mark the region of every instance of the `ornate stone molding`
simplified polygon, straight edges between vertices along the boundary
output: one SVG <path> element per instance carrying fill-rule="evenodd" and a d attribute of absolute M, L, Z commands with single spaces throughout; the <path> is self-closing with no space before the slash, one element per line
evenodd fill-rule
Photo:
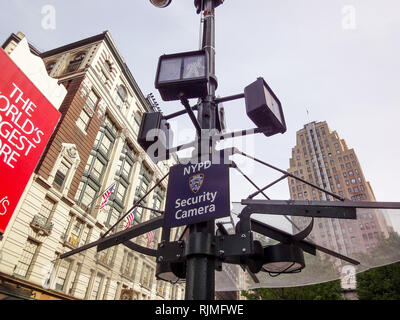
<path fill-rule="evenodd" d="M 63 143 L 62 146 L 61 155 L 64 157 L 66 157 L 74 163 L 75 162 L 80 162 L 80 158 L 78 152 L 78 150 L 75 144 Z"/>
<path fill-rule="evenodd" d="M 104 116 L 105 112 L 106 112 L 107 106 L 104 100 L 101 100 L 98 105 L 97 114 L 98 119 L 99 119 Z"/>
<path fill-rule="evenodd" d="M 86 97 L 89 93 L 92 87 L 92 84 L 90 80 L 86 77 L 83 81 L 80 93 L 81 98 L 82 98 Z"/>

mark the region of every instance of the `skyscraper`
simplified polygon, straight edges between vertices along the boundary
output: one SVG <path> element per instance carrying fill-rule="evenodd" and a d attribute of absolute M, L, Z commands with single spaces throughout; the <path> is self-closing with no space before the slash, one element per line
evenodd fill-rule
<path fill-rule="evenodd" d="M 289 172 L 324 189 L 348 199 L 355 201 L 376 201 L 375 197 L 370 184 L 366 179 L 354 149 L 348 147 L 344 139 L 340 138 L 337 132 L 330 129 L 327 123 L 323 122 L 312 122 L 305 125 L 303 129 L 299 130 L 296 135 L 296 145 L 292 150 Z M 311 238 L 319 244 L 337 251 L 345 255 L 349 255 L 353 253 L 364 252 L 376 245 L 379 236 L 388 237 L 389 231 L 385 219 L 379 210 L 357 211 L 358 220 L 317 219 Z M 333 197 L 291 178 L 289 180 L 290 195 L 291 199 L 296 200 L 332 201 Z M 304 219 L 298 217 L 292 219 L 299 227 L 306 223 Z"/>

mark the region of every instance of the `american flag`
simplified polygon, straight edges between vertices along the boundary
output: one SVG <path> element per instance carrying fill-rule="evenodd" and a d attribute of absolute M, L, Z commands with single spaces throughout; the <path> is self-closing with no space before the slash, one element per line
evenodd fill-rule
<path fill-rule="evenodd" d="M 102 201 L 100 205 L 100 210 L 103 210 L 107 203 L 109 199 L 109 198 L 114 190 L 116 185 L 114 182 L 103 194 L 102 197 Z"/>
<path fill-rule="evenodd" d="M 154 239 L 154 233 L 155 232 L 151 231 L 147 233 L 147 240 L 148 238 L 147 244 L 147 248 L 149 248 Z"/>
<path fill-rule="evenodd" d="M 134 221 L 134 218 L 137 211 L 137 208 L 136 208 L 125 218 L 126 220 L 126 224 L 124 228 L 125 230 L 131 227 Z"/>

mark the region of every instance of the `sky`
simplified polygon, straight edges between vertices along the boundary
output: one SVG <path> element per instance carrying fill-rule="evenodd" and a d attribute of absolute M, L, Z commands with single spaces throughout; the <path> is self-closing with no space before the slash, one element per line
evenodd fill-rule
<path fill-rule="evenodd" d="M 399 183 L 400 133 L 399 125 L 400 111 L 400 3 L 396 0 L 278 0 L 226 0 L 216 11 L 216 71 L 219 83 L 217 94 L 221 97 L 240 93 L 259 77 L 263 77 L 282 102 L 288 132 L 270 137 L 259 135 L 234 143 L 237 147 L 254 156 L 282 169 L 288 169 L 291 150 L 296 144 L 296 132 L 309 121 L 324 121 L 345 140 L 349 148 L 354 148 L 366 177 L 370 182 L 378 201 L 400 201 Z M 160 55 L 199 49 L 200 16 L 196 14 L 192 0 L 173 0 L 169 7 L 162 9 L 155 8 L 148 0 L 87 0 L 83 1 L 41 0 L 3 0 L 0 15 L 0 42 L 4 42 L 11 33 L 21 31 L 39 50 L 46 51 L 109 30 L 144 95 L 153 92 L 165 114 L 183 109 L 179 102 L 163 102 L 154 86 L 156 68 Z M 244 100 L 224 103 L 228 128 L 232 130 L 253 128 L 254 124 L 246 116 Z M 261 188 L 282 175 L 236 156 L 238 164 Z M 254 192 L 254 188 L 236 172 L 231 173 L 231 201 L 239 201 Z M 285 180 L 266 192 L 271 199 L 288 199 L 290 194 Z M 186 132 L 192 125 L 184 115 L 172 123 L 177 132 Z M 55 12 L 55 20 L 47 21 L 49 8 Z M 180 135 L 181 142 L 188 138 Z"/>

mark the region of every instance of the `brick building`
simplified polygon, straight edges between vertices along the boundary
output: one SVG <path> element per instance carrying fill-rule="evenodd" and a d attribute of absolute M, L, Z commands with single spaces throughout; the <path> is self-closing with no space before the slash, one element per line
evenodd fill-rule
<path fill-rule="evenodd" d="M 168 172 L 168 168 L 175 163 L 175 158 L 155 165 L 136 142 L 142 113 L 152 112 L 154 107 L 149 99 L 142 93 L 108 31 L 43 53 L 31 46 L 31 52 L 42 59 L 49 75 L 64 85 L 68 92 L 59 110 L 62 117 L 36 169 L 29 182 L 0 244 L 0 294 L 34 299 L 89 299 L 93 300 L 136 299 L 183 299 L 184 287 L 155 280 L 155 260 L 132 251 L 122 245 L 97 253 L 95 248 L 86 251 L 64 260 L 58 258 L 62 253 L 96 240 L 114 224 L 138 198 L 143 195 Z M 145 199 L 145 206 L 162 210 L 166 193 L 167 182 L 165 181 Z M 11 35 L 2 46 L 9 55 L 24 36 L 20 33 Z M 107 205 L 103 210 L 99 210 L 101 194 L 114 182 L 116 186 Z M 135 224 L 154 218 L 155 213 L 149 210 L 138 209 L 135 215 Z M 133 240 L 142 245 L 147 246 L 146 235 Z M 156 247 L 161 231 L 157 230 L 151 246 Z M 124 228 L 121 222 L 119 229 Z"/>

